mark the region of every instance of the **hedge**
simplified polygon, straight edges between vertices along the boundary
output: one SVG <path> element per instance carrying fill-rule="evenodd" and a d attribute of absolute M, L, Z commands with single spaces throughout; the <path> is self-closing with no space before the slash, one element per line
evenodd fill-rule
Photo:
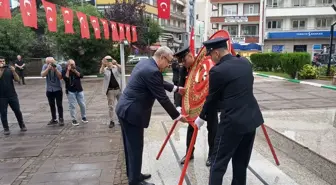
<path fill-rule="evenodd" d="M 295 78 L 297 73 L 302 70 L 304 65 L 309 64 L 311 64 L 311 56 L 309 53 L 303 52 L 297 52 L 293 53 L 256 53 L 251 55 L 250 57 L 253 64 L 253 66 L 255 70 L 266 71 L 282 71 L 288 74 L 291 78 Z"/>

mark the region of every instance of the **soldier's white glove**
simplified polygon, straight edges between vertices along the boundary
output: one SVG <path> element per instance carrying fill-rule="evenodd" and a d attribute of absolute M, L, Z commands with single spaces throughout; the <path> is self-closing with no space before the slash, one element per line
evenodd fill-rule
<path fill-rule="evenodd" d="M 199 117 L 198 116 L 194 123 L 197 125 L 198 129 L 200 129 L 203 125 L 205 121 L 206 120 L 204 120 Z"/>
<path fill-rule="evenodd" d="M 176 107 L 176 109 L 181 115 L 181 107 Z"/>

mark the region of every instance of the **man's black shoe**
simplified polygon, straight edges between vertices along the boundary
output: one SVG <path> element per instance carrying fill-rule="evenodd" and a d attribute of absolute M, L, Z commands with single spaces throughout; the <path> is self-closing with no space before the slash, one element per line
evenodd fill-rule
<path fill-rule="evenodd" d="M 146 180 L 150 178 L 151 178 L 151 174 L 141 174 L 140 177 L 140 181 Z"/>
<path fill-rule="evenodd" d="M 53 125 L 58 123 L 59 122 L 55 119 L 56 120 L 52 119 L 53 120 L 49 121 L 50 122 L 46 125 Z"/>
<path fill-rule="evenodd" d="M 109 128 L 113 128 L 115 125 L 116 124 L 112 121 L 110 121 Z"/>
<path fill-rule="evenodd" d="M 64 126 L 64 119 L 63 118 L 59 118 L 59 126 Z"/>
<path fill-rule="evenodd" d="M 26 126 L 24 125 L 26 124 L 22 124 L 21 128 L 21 132 L 26 132 L 27 130 Z"/>
<path fill-rule="evenodd" d="M 10 135 L 10 130 L 9 129 L 5 129 L 4 131 L 4 135 Z"/>
<path fill-rule="evenodd" d="M 154 183 L 146 182 L 147 181 L 143 181 L 141 182 L 140 182 L 136 185 L 156 185 Z"/>
<path fill-rule="evenodd" d="M 185 156 L 181 159 L 180 164 L 184 164 L 186 159 L 186 156 Z M 191 156 L 189 161 L 194 159 L 194 156 L 193 155 Z"/>
<path fill-rule="evenodd" d="M 206 165 L 207 167 L 211 166 L 212 162 L 211 164 L 211 158 L 209 156 L 206 162 Z"/>

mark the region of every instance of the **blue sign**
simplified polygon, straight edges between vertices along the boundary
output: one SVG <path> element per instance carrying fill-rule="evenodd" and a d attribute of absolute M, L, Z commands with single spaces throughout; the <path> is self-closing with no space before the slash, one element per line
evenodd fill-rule
<path fill-rule="evenodd" d="M 271 39 L 287 39 L 304 38 L 326 38 L 330 37 L 330 31 L 307 31 L 303 32 L 269 32 L 268 34 L 268 38 Z M 334 31 L 334 35 L 336 35 L 336 31 Z"/>
<path fill-rule="evenodd" d="M 272 45 L 272 52 L 274 52 L 281 53 L 284 49 L 284 45 Z"/>
<path fill-rule="evenodd" d="M 321 50 L 322 49 L 322 45 L 320 44 L 314 44 L 312 48 L 314 50 Z"/>

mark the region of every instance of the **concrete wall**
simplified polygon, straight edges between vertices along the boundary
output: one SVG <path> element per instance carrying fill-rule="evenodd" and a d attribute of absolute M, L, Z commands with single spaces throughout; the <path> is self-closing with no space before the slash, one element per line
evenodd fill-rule
<path fill-rule="evenodd" d="M 264 51 L 265 52 L 272 51 L 272 45 L 284 45 L 285 47 L 285 48 L 284 52 L 293 52 L 294 46 L 295 45 L 307 45 L 307 52 L 312 53 L 312 46 L 315 44 L 329 44 L 329 40 L 327 39 L 297 39 L 295 40 L 265 40 Z"/>

